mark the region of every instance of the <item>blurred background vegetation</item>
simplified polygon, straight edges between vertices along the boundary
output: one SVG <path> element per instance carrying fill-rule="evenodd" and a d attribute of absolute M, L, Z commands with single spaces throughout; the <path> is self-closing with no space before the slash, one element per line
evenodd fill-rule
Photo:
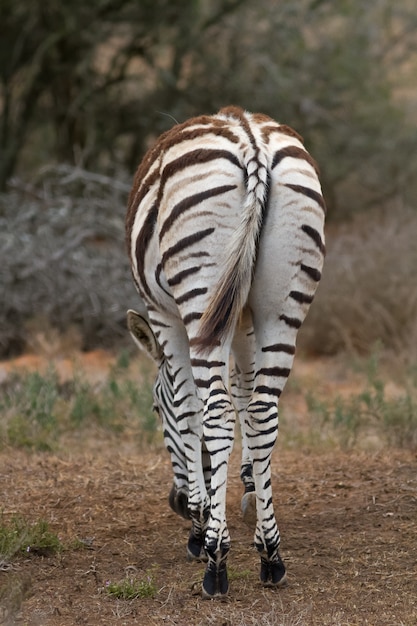
<path fill-rule="evenodd" d="M 125 310 L 137 306 L 124 246 L 123 221 L 130 182 L 143 153 L 161 132 L 193 115 L 216 112 L 221 106 L 234 103 L 253 111 L 261 111 L 297 129 L 319 164 L 328 209 L 328 261 L 316 301 L 300 339 L 302 349 L 314 354 L 333 354 L 345 349 L 369 354 L 376 343 L 413 361 L 417 360 L 417 210 L 417 54 L 417 8 L 414 0 L 257 0 L 71 0 L 0 0 L 0 356 L 8 357 L 30 347 L 42 326 L 69 334 L 81 349 L 121 345 L 126 339 Z"/>

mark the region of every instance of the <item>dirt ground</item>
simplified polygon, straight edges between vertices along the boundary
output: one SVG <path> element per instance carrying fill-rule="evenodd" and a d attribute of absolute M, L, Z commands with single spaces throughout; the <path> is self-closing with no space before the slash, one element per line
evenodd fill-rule
<path fill-rule="evenodd" d="M 1 593 L 0 622 L 9 626 L 140 625 L 289 626 L 318 625 L 417 625 L 417 454 L 398 450 L 340 452 L 276 447 L 273 464 L 274 501 L 282 537 L 282 554 L 288 569 L 289 586 L 279 590 L 264 589 L 258 581 L 259 559 L 252 545 L 252 531 L 243 524 L 240 513 L 239 446 L 232 454 L 227 507 L 232 546 L 229 559 L 230 591 L 228 602 L 203 601 L 198 596 L 205 566 L 186 562 L 185 551 L 189 525 L 168 508 L 167 498 L 171 483 L 171 468 L 164 449 L 140 449 L 124 435 L 96 435 L 87 444 L 83 439 L 70 441 L 63 452 L 35 454 L 6 449 L 0 455 L 0 508 L 6 517 L 18 514 L 29 520 L 46 519 L 66 547 L 59 555 L 45 556 L 27 554 L 14 561 L 12 569 L 0 572 L 0 587 L 8 591 Z M 154 598 L 122 600 L 109 596 L 105 587 L 128 576 L 144 579 L 151 575 L 158 589 Z"/>

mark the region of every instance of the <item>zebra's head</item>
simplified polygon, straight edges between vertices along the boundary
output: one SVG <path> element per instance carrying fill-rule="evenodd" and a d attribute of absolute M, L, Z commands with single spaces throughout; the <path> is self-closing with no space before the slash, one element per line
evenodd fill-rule
<path fill-rule="evenodd" d="M 145 316 L 142 315 L 133 310 L 128 310 L 127 315 L 127 323 L 128 329 L 136 345 L 143 351 L 155 362 L 158 367 L 158 373 L 153 388 L 154 408 L 165 422 L 167 418 L 167 413 L 172 413 L 173 409 L 173 389 L 172 380 L 164 354 L 155 335 L 150 326 Z"/>
<path fill-rule="evenodd" d="M 127 313 L 127 323 L 128 329 L 134 341 L 139 348 L 147 353 L 157 365 L 159 369 L 162 365 L 164 358 L 163 352 L 146 318 L 142 315 L 133 310 L 129 309 Z"/>

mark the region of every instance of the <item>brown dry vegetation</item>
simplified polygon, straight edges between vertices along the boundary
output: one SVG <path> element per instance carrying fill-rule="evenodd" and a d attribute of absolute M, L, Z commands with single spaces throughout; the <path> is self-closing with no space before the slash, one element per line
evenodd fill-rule
<path fill-rule="evenodd" d="M 0 454 L 0 495 L 5 520 L 18 513 L 30 522 L 44 517 L 63 542 L 64 550 L 55 556 L 24 555 L 13 560 L 9 570 L 0 572 L 1 619 L 6 625 L 68 626 L 76 624 L 134 625 L 150 624 L 262 626 L 281 625 L 407 625 L 417 624 L 417 545 L 415 540 L 417 513 L 417 458 L 414 451 L 381 449 L 343 452 L 306 443 L 293 449 L 284 444 L 288 434 L 283 432 L 272 463 L 274 496 L 282 537 L 282 554 L 288 567 L 289 586 L 278 591 L 262 588 L 258 580 L 258 558 L 252 546 L 252 531 L 241 522 L 238 444 L 233 453 L 228 492 L 228 518 L 233 542 L 229 560 L 231 584 L 229 602 L 201 601 L 199 594 L 204 565 L 187 563 L 184 552 L 189 526 L 168 508 L 167 497 L 171 482 L 171 470 L 166 453 L 158 443 L 149 449 L 139 446 L 128 432 L 118 435 L 92 430 L 68 437 L 54 453 L 28 453 L 5 448 Z M 306 421 L 303 387 L 317 380 L 327 381 L 320 389 L 330 397 L 335 389 L 357 388 L 358 379 L 347 379 L 334 362 L 299 362 L 284 400 L 288 410 L 282 429 L 288 431 Z M 122 600 L 107 595 L 106 583 L 119 581 L 127 576 L 143 579 L 151 575 L 157 590 L 154 598 Z M 103 353 L 95 374 L 105 375 Z M 86 359 L 94 376 L 93 357 Z"/>

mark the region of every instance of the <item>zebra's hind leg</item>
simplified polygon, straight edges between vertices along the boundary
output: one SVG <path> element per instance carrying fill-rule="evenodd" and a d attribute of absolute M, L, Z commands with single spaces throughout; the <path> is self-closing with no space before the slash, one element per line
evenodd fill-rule
<path fill-rule="evenodd" d="M 244 489 L 244 493 L 241 500 L 241 507 L 243 520 L 251 529 L 255 529 L 257 517 L 256 512 L 256 501 L 255 484 L 253 476 L 253 468 L 248 446 L 245 423 L 247 416 L 246 410 L 252 394 L 255 369 L 255 345 L 253 324 L 250 310 L 245 308 L 237 325 L 232 345 L 232 350 L 235 363 L 230 375 L 231 385 L 231 393 L 235 407 L 239 417 L 242 443 L 241 468 L 240 476 Z"/>
<path fill-rule="evenodd" d="M 286 570 L 279 553 L 280 535 L 275 516 L 273 504 L 271 476 L 271 455 L 278 436 L 278 401 L 287 379 L 293 362 L 295 338 L 287 336 L 288 343 L 284 344 L 280 335 L 274 337 L 273 332 L 278 325 L 274 325 L 266 336 L 272 337 L 273 341 L 269 344 L 258 346 L 253 393 L 247 408 L 244 425 L 250 456 L 252 460 L 256 495 L 256 514 L 257 518 L 254 542 L 261 558 L 260 580 L 264 585 L 283 586 L 286 582 Z M 265 322 L 262 328 L 267 328 Z"/>
<path fill-rule="evenodd" d="M 246 423 L 246 431 L 249 443 L 249 447 L 253 462 L 253 467 L 256 495 L 256 525 L 254 542 L 261 558 L 260 581 L 267 586 L 283 586 L 286 582 L 286 570 L 279 553 L 280 535 L 273 508 L 270 465 L 271 453 L 278 433 L 278 416 L 276 402 L 270 400 L 266 401 L 255 395 L 248 407 L 248 417 Z"/>
<path fill-rule="evenodd" d="M 272 451 L 278 431 L 278 416 L 275 402 L 268 402 L 254 398 L 248 408 L 248 421 L 246 425 L 252 458 L 256 493 L 256 526 L 254 542 L 261 558 L 260 579 L 265 586 L 284 586 L 286 582 L 286 570 L 279 553 L 280 539 L 280 534 L 275 518 L 272 497 L 270 460 Z M 268 405 L 267 415 L 262 417 L 256 413 Z"/>
<path fill-rule="evenodd" d="M 204 549 L 205 529 L 205 523 L 201 524 L 201 517 L 198 513 L 196 518 L 192 519 L 189 508 L 188 499 L 188 490 L 177 489 L 174 481 L 171 489 L 168 500 L 171 509 L 178 515 L 184 519 L 193 521 L 191 527 L 187 544 L 187 561 L 207 562 L 208 559 Z M 208 509 L 203 515 L 203 519 L 207 522 L 208 516 Z"/>
<path fill-rule="evenodd" d="M 209 515 L 209 507 L 207 506 L 203 512 L 202 517 L 200 516 L 198 521 L 194 520 L 190 532 L 187 547 L 187 559 L 190 561 L 207 562 L 208 558 L 204 548 L 206 526 L 207 526 Z M 210 483 L 211 475 L 210 458 L 208 452 L 203 442 L 202 451 L 202 469 L 207 493 L 210 493 Z M 189 512 L 187 507 L 187 519 L 191 519 Z M 187 504 L 188 506 L 188 497 L 187 499 Z M 204 522 L 201 524 L 201 520 Z"/>
<path fill-rule="evenodd" d="M 203 358 L 198 354 L 192 354 L 191 362 L 193 369 L 194 380 L 204 404 L 203 427 L 204 443 L 210 456 L 211 477 L 210 492 L 210 514 L 205 535 L 205 550 L 208 562 L 202 585 L 202 597 L 205 599 L 217 597 L 223 599 L 229 591 L 226 562 L 230 546 L 230 537 L 226 520 L 226 495 L 228 464 L 234 440 L 235 412 L 226 384 L 228 377 L 228 361 L 229 349 L 221 348 L 217 350 L 213 350 Z"/>
<path fill-rule="evenodd" d="M 242 445 L 241 466 L 240 477 L 244 488 L 244 492 L 241 501 L 241 509 L 244 522 L 251 528 L 254 529 L 256 524 L 256 497 L 252 461 L 250 457 L 245 430 L 246 408 L 248 402 L 251 394 L 251 389 L 248 394 L 239 384 L 239 377 L 236 375 L 232 375 L 232 394 L 235 406 L 237 410 L 241 429 Z"/>

